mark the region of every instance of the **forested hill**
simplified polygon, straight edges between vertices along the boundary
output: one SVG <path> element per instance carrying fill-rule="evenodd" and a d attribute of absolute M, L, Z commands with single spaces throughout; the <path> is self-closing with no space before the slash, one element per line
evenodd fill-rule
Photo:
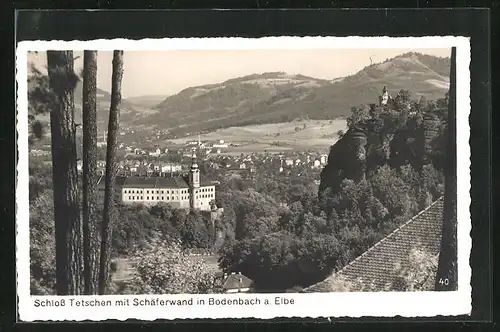
<path fill-rule="evenodd" d="M 353 105 L 372 103 L 377 100 L 383 86 L 387 86 L 389 92 L 395 94 L 401 89 L 416 91 L 430 100 L 441 98 L 448 89 L 450 60 L 417 53 L 406 53 L 383 62 L 365 67 L 354 75 L 329 81 L 300 75 L 290 75 L 280 72 L 258 74 L 232 79 L 221 83 L 188 88 L 175 95 L 169 97 L 153 108 L 156 112 L 132 122 L 133 124 L 151 127 L 171 128 L 178 134 L 189 132 L 210 131 L 215 129 L 248 124 L 271 123 L 291 121 L 297 118 L 322 119 L 329 119 L 348 116 Z"/>
<path fill-rule="evenodd" d="M 97 120 L 99 129 L 104 130 L 107 126 L 109 118 L 109 113 L 111 97 L 110 93 L 104 90 L 97 88 L 96 96 L 97 108 Z M 121 98 L 120 121 L 123 123 L 128 123 L 142 116 L 142 115 L 133 104 L 126 99 Z M 75 114 L 77 122 L 81 122 L 82 98 L 83 84 L 81 79 L 75 89 L 74 97 L 76 110 Z"/>
<path fill-rule="evenodd" d="M 108 122 L 111 97 L 111 93 L 97 87 L 96 92 L 97 116 L 97 124 L 99 130 L 106 130 Z M 126 99 L 121 98 L 120 119 L 121 123 L 129 123 L 144 115 L 144 114 L 139 111 L 137 106 Z M 30 95 L 36 90 L 43 91 L 48 88 L 48 77 L 35 68 L 31 67 L 29 72 L 30 77 L 38 77 L 38 79 L 28 79 L 28 88 Z M 80 78 L 74 90 L 75 112 L 75 120 L 78 124 L 82 122 L 82 109 L 83 87 L 82 78 Z M 49 113 L 37 114 L 37 119 L 45 123 L 49 127 Z M 35 93 L 35 96 L 30 98 L 37 98 L 41 92 Z"/>

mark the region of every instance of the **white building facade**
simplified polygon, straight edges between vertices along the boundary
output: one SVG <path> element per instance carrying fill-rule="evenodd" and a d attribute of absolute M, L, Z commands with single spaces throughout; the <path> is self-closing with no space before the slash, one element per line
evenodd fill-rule
<path fill-rule="evenodd" d="M 116 189 L 116 198 L 121 200 L 122 204 L 136 204 L 155 205 L 161 202 L 169 204 L 174 208 L 191 209 L 206 211 L 211 211 L 211 202 L 215 200 L 215 185 L 209 182 L 201 181 L 200 174 L 196 160 L 194 155 L 188 179 L 179 176 L 173 177 L 127 177 L 117 182 Z M 104 197 L 104 177 L 102 177 L 99 184 L 99 195 Z"/>

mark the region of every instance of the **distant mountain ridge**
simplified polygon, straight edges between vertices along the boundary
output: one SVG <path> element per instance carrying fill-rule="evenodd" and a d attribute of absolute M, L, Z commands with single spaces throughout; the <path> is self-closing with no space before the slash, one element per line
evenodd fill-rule
<path fill-rule="evenodd" d="M 415 98 L 421 95 L 429 99 L 443 98 L 449 86 L 449 76 L 450 59 L 410 52 L 400 55 L 386 61 L 368 66 L 353 75 L 342 78 L 330 80 L 319 79 L 302 75 L 291 75 L 281 72 L 271 72 L 260 74 L 254 74 L 228 80 L 222 83 L 191 87 L 167 98 L 153 108 L 156 112 L 132 121 L 131 125 L 159 128 L 166 128 L 179 135 L 198 132 L 206 132 L 233 126 L 291 121 L 298 118 L 305 118 L 321 120 L 348 116 L 352 107 L 357 105 L 376 102 L 383 86 L 387 86 L 390 93 L 395 94 L 402 89 L 410 90 Z"/>
<path fill-rule="evenodd" d="M 106 129 L 108 124 L 111 95 L 110 93 L 102 89 L 97 88 L 96 94 L 97 114 L 97 124 L 100 130 Z M 120 110 L 120 122 L 124 123 L 128 123 L 135 120 L 143 115 L 137 109 L 137 107 L 126 99 L 122 98 Z M 75 105 L 75 121 L 81 123 L 82 109 L 83 85 L 81 79 L 76 86 L 74 95 Z"/>
<path fill-rule="evenodd" d="M 411 90 L 415 99 L 420 95 L 432 100 L 443 97 L 447 91 L 449 84 L 450 59 L 411 52 L 366 67 L 352 75 L 328 80 L 314 78 L 299 74 L 293 75 L 282 72 L 268 72 L 229 79 L 221 83 L 186 88 L 178 93 L 162 99 L 161 95 L 144 96 L 122 99 L 120 120 L 123 125 L 148 129 L 168 129 L 178 136 L 243 125 L 285 122 L 300 119 L 326 120 L 347 117 L 350 113 L 351 107 L 376 102 L 384 85 L 393 96 L 401 89 Z M 107 126 L 111 96 L 109 92 L 97 88 L 98 125 L 101 129 Z M 75 91 L 76 121 L 81 121 L 82 82 L 79 82 Z"/>
<path fill-rule="evenodd" d="M 126 100 L 134 105 L 134 106 L 142 108 L 151 108 L 157 105 L 163 101 L 165 99 L 169 97 L 170 96 L 165 94 L 163 95 L 146 95 L 142 96 L 130 97 L 126 98 Z"/>

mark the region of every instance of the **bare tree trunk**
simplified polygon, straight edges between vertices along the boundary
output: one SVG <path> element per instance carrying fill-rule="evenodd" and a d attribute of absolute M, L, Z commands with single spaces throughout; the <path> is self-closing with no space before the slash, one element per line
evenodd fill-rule
<path fill-rule="evenodd" d="M 119 109 L 121 101 L 121 84 L 123 73 L 123 51 L 114 50 L 113 61 L 112 85 L 110 110 L 108 128 L 106 164 L 105 187 L 105 193 L 102 225 L 101 232 L 101 245 L 99 275 L 99 294 L 105 294 L 109 273 L 109 258 L 111 231 L 111 222 L 113 219 L 114 206 L 113 202 L 114 196 L 115 177 L 117 172 L 116 156 L 117 144 L 117 137 L 119 126 Z"/>
<path fill-rule="evenodd" d="M 453 46 L 451 56 L 450 87 L 449 95 L 448 116 L 448 144 L 446 152 L 445 171 L 445 183 L 444 206 L 441 247 L 440 251 L 437 276 L 436 281 L 436 290 L 441 291 L 447 290 L 451 291 L 457 289 L 457 189 L 457 177 L 456 168 L 457 164 L 456 157 L 456 48 Z"/>
<path fill-rule="evenodd" d="M 49 84 L 57 99 L 50 116 L 51 128 L 52 161 L 53 169 L 53 187 L 56 252 L 56 291 L 58 295 L 80 295 L 83 289 L 82 276 L 81 227 L 79 201 L 76 146 L 75 142 L 76 128 L 74 121 L 74 90 L 79 79 L 74 72 L 74 60 L 72 51 L 47 51 L 47 56 Z"/>
<path fill-rule="evenodd" d="M 84 274 L 84 292 L 88 295 L 97 293 L 98 279 L 98 263 L 99 243 L 98 220 L 95 211 L 96 201 L 97 173 L 97 134 L 96 111 L 96 98 L 97 88 L 96 84 L 97 66 L 97 51 L 84 51 L 83 86 L 83 176 L 83 252 Z"/>

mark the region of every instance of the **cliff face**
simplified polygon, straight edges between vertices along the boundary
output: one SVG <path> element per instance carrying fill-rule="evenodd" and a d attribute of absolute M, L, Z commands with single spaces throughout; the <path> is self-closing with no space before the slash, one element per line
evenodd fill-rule
<path fill-rule="evenodd" d="M 382 107 L 377 110 L 372 110 L 370 118 L 354 124 L 338 142 L 331 147 L 327 164 L 321 173 L 320 194 L 328 187 L 335 193 L 339 190 L 342 180 L 347 179 L 359 181 L 365 178 L 367 172 L 385 164 L 396 168 L 409 163 L 414 168 L 420 170 L 424 165 L 432 163 L 438 169 L 442 167 L 442 156 L 444 152 L 443 138 L 445 134 L 445 121 L 439 109 L 432 105 L 424 109 L 404 108 L 391 109 L 391 105 Z"/>
<path fill-rule="evenodd" d="M 366 171 L 366 163 L 367 137 L 364 130 L 351 128 L 345 134 L 336 144 L 331 147 L 327 164 L 321 173 L 320 192 L 329 187 L 335 192 L 338 188 L 341 181 L 346 178 L 352 179 L 358 181 L 364 179 Z"/>

